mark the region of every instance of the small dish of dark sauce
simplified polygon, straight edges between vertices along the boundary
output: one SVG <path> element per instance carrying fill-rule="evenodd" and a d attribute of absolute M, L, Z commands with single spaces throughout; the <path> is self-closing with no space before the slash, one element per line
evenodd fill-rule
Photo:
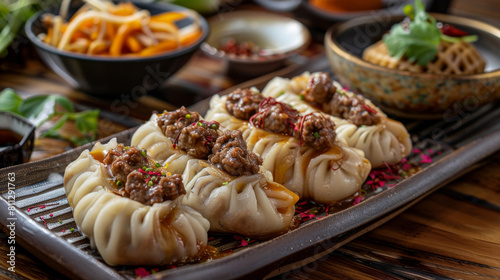
<path fill-rule="evenodd" d="M 0 112 L 0 168 L 21 164 L 29 161 L 34 147 L 35 135 L 35 131 L 36 127 L 29 121 L 17 115 L 7 112 Z"/>

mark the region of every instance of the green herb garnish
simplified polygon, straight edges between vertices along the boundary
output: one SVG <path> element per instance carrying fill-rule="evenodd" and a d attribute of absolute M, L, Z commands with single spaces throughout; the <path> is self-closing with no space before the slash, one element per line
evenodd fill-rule
<path fill-rule="evenodd" d="M 44 123 L 55 117 L 59 118 L 52 127 L 40 135 L 42 137 L 63 138 L 57 131 L 68 121 L 74 121 L 77 128 L 84 136 L 80 138 L 74 137 L 67 139 L 77 145 L 81 145 L 92 141 L 97 138 L 97 134 L 99 110 L 88 110 L 79 112 L 75 112 L 73 105 L 70 100 L 63 96 L 59 95 L 41 95 L 22 99 L 13 89 L 7 88 L 0 93 L 0 111 L 4 111 L 13 113 L 23 117 L 32 122 L 35 126 L 39 127 Z"/>
<path fill-rule="evenodd" d="M 454 37 L 448 36 L 443 34 L 437 25 L 436 19 L 427 13 L 421 0 L 415 0 L 415 4 L 405 6 L 403 11 L 411 20 L 393 26 L 389 34 L 384 35 L 383 40 L 387 47 L 390 55 L 400 60 L 404 55 L 411 63 L 416 62 L 420 65 L 425 66 L 436 57 L 440 41 L 447 41 L 452 43 L 461 41 L 470 42 L 477 40 L 477 36 L 473 35 L 472 36 Z"/>
<path fill-rule="evenodd" d="M 313 135 L 316 139 L 319 139 L 320 136 L 318 132 L 314 132 Z"/>

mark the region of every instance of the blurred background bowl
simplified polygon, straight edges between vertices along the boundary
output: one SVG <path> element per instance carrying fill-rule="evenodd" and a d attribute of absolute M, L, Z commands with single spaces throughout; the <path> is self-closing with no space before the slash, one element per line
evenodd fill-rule
<path fill-rule="evenodd" d="M 26 22 L 25 30 L 29 39 L 34 45 L 42 60 L 56 73 L 73 87 L 93 96 L 106 99 L 116 98 L 123 94 L 134 94 L 141 96 L 150 91 L 160 90 L 165 81 L 183 67 L 207 37 L 209 32 L 208 25 L 204 18 L 200 16 L 200 24 L 203 33 L 200 39 L 191 45 L 175 50 L 156 55 L 145 57 L 116 57 L 89 55 L 60 50 L 41 41 L 37 35 L 45 31 L 41 19 L 42 13 L 38 13 Z M 169 11 L 185 10 L 186 8 L 166 3 L 134 3 L 137 7 L 148 10 L 153 15 Z"/>
<path fill-rule="evenodd" d="M 202 50 L 210 56 L 223 60 L 227 65 L 227 73 L 242 76 L 253 77 L 265 74 L 277 69 L 283 66 L 286 59 L 304 50 L 310 44 L 311 36 L 307 28 L 299 22 L 291 18 L 267 12 L 253 11 L 238 11 L 221 14 L 211 17 L 208 21 L 211 31 L 205 43 L 202 44 Z M 242 56 L 224 52 L 219 49 L 228 39 L 234 39 L 237 43 L 246 42 L 251 42 L 261 50 L 260 52 L 249 56 Z"/>
<path fill-rule="evenodd" d="M 332 26 L 325 35 L 325 48 L 334 74 L 342 84 L 372 100 L 389 113 L 403 117 L 425 119 L 440 118 L 455 114 L 461 108 L 476 109 L 480 106 L 491 102 L 500 98 L 500 54 L 497 49 L 500 44 L 500 29 L 488 24 L 473 20 L 455 16 L 439 14 L 432 14 L 439 21 L 450 24 L 469 33 L 478 35 L 479 39 L 473 43 L 486 62 L 485 73 L 472 75 L 438 75 L 422 73 L 415 73 L 382 67 L 365 61 L 361 58 L 365 48 L 380 40 L 393 24 L 400 23 L 404 18 L 400 16 L 385 18 L 368 16 L 355 19 Z"/>
<path fill-rule="evenodd" d="M 0 168 L 6 167 L 27 162 L 30 158 L 33 150 L 35 138 L 35 131 L 36 127 L 30 122 L 23 118 L 8 112 L 0 112 Z"/>

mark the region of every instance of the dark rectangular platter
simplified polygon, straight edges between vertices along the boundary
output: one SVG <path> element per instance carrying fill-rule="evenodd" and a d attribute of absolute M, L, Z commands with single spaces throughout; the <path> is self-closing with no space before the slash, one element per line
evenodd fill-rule
<path fill-rule="evenodd" d="M 163 268 L 144 279 L 210 279 L 263 278 L 275 276 L 321 258 L 344 244 L 386 222 L 448 182 L 479 166 L 482 161 L 500 149 L 500 123 L 491 121 L 500 117 L 499 104 L 491 104 L 474 111 L 464 112 L 452 120 L 424 121 L 402 120 L 412 136 L 413 146 L 421 150 L 433 150 L 432 163 L 420 164 L 421 170 L 408 178 L 397 180 L 393 187 L 385 187 L 382 191 L 370 192 L 362 203 L 337 210 L 333 208 L 328 215 L 302 223 L 299 227 L 285 234 L 266 241 L 257 241 L 243 248 L 223 236 L 213 235 L 209 244 L 222 250 L 232 249 L 232 253 L 220 259 L 198 264 L 190 264 L 174 268 Z M 16 241 L 49 265 L 74 279 L 133 279 L 134 267 L 108 267 L 91 247 L 88 240 L 78 231 L 73 219 L 71 209 L 66 200 L 62 183 L 62 175 L 67 164 L 75 160 L 84 149 L 91 148 L 93 144 L 89 144 L 54 157 L 39 161 L 0 170 L 0 222 L 5 225 L 14 220 L 16 227 Z M 329 64 L 323 56 L 304 67 L 292 66 L 259 78 L 237 85 L 242 88 L 254 86 L 260 89 L 274 76 L 294 76 L 306 71 L 329 71 Z M 15 212 L 9 211 L 8 194 L 8 178 L 11 173 L 15 174 Z M 119 142 L 129 143 L 135 128 L 111 136 L 117 137 Z M 189 107 L 204 114 L 208 108 L 208 99 Z M 409 161 L 418 162 L 417 155 L 409 155 Z M 100 140 L 105 143 L 112 137 Z"/>

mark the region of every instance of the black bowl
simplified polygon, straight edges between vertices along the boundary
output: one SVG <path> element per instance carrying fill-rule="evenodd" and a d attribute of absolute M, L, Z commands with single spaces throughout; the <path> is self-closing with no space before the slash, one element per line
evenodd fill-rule
<path fill-rule="evenodd" d="M 102 98 L 116 98 L 123 94 L 134 97 L 142 96 L 148 92 L 159 90 L 167 79 L 183 67 L 208 36 L 209 30 L 207 22 L 200 16 L 200 23 L 203 33 L 198 41 L 187 47 L 157 55 L 146 57 L 118 57 L 118 58 L 75 53 L 58 49 L 41 41 L 37 35 L 45 31 L 40 19 L 43 13 L 38 13 L 27 21 L 25 28 L 26 33 L 31 42 L 35 45 L 37 51 L 44 62 L 56 73 L 73 87 L 83 91 L 88 94 Z M 186 8 L 166 3 L 133 3 L 139 8 L 148 10 L 152 15 L 170 11 L 186 10 Z"/>
<path fill-rule="evenodd" d="M 0 128 L 2 136 L 2 143 L 0 149 L 0 168 L 10 166 L 27 162 L 31 156 L 33 150 L 35 137 L 35 131 L 36 127 L 30 122 L 23 118 L 7 112 L 0 112 Z M 19 136 L 19 142 L 10 143 L 8 146 L 3 146 L 9 137 L 3 133 L 8 133 L 8 131 L 13 132 Z"/>

